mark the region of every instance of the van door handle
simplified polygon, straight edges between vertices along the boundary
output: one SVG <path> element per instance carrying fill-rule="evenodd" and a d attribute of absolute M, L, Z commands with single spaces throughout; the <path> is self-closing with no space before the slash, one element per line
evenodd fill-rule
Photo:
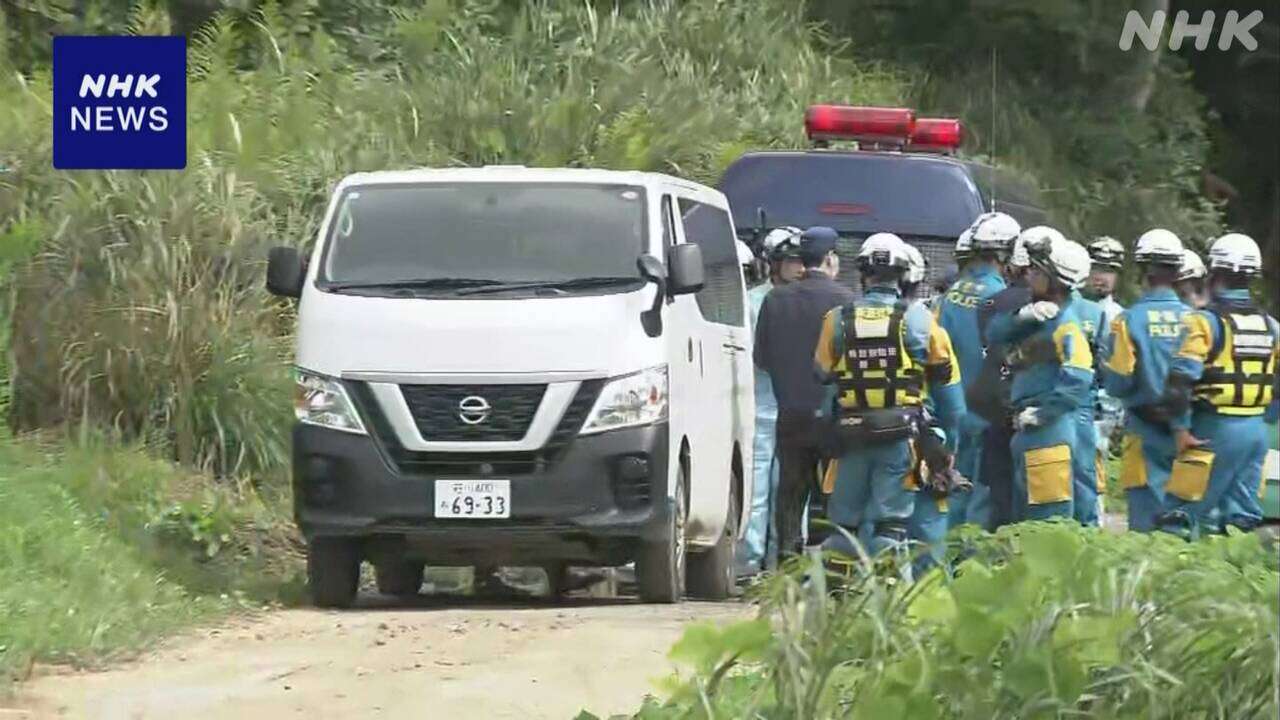
<path fill-rule="evenodd" d="M 731 354 L 735 354 L 739 352 L 744 352 L 748 349 L 744 346 L 740 345 L 731 342 L 727 342 L 722 345 L 723 348 L 730 351 Z"/>

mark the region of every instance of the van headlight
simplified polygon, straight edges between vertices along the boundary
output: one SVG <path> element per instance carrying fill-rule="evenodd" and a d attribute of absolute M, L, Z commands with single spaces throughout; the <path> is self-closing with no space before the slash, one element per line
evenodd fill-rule
<path fill-rule="evenodd" d="M 668 370 L 665 364 L 609 380 L 601 391 L 581 431 L 583 435 L 627 427 L 645 425 L 665 421 L 668 416 Z"/>
<path fill-rule="evenodd" d="M 358 434 L 366 434 L 364 426 L 351 400 L 342 384 L 335 379 L 302 370 L 295 370 L 295 384 L 294 403 L 295 415 L 300 422 Z"/>

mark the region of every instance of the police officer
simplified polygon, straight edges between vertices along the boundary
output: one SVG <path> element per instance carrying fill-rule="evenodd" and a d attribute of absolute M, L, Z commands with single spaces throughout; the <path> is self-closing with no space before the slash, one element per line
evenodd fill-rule
<path fill-rule="evenodd" d="M 938 304 L 937 319 L 953 340 L 959 360 L 961 376 L 967 388 L 979 376 L 985 352 L 978 326 L 978 313 L 985 301 L 1006 287 L 1001 269 L 1020 230 L 1017 221 L 1005 213 L 993 212 L 980 215 L 957 242 L 957 254 L 968 258 L 958 279 Z M 975 484 L 970 493 L 958 493 L 949 500 L 949 527 L 971 522 L 987 528 L 990 520 L 989 490 L 979 472 L 982 445 L 986 424 L 979 415 L 970 412 L 963 421 L 958 438 L 956 469 Z"/>
<path fill-rule="evenodd" d="M 1188 313 L 1183 320 L 1184 338 L 1172 361 L 1167 385 L 1179 411 L 1173 423 L 1178 453 L 1166 490 L 1166 514 L 1160 518 L 1161 528 L 1189 534 L 1224 531 L 1227 525 L 1250 530 L 1262 520 L 1257 493 L 1268 443 L 1263 415 L 1275 401 L 1276 366 L 1280 356 L 1280 325 L 1256 305 L 1250 295 L 1249 285 L 1262 272 L 1262 256 L 1256 243 L 1247 235 L 1231 233 L 1214 240 L 1209 251 L 1210 304 L 1203 310 Z"/>
<path fill-rule="evenodd" d="M 752 575 L 774 564 L 777 554 L 777 539 L 772 515 L 779 474 L 775 454 L 775 437 L 778 408 L 768 373 L 757 367 L 755 371 L 755 417 L 753 486 L 751 507 L 747 527 L 738 551 L 739 575 Z M 747 292 L 750 309 L 750 321 L 753 328 L 758 324 L 758 317 L 765 298 L 772 289 L 798 278 L 804 271 L 798 254 L 801 229 L 793 227 L 781 227 L 768 232 L 760 248 L 768 270 L 768 277 Z"/>
<path fill-rule="evenodd" d="M 862 243 L 857 261 L 865 296 L 826 313 L 814 355 L 818 368 L 832 381 L 828 395 L 837 463 L 828 510 L 828 518 L 854 536 L 869 537 L 870 552 L 903 548 L 915 505 L 913 435 L 921 431 L 925 398 L 933 400 L 943 427 L 954 427 L 965 410 L 958 365 L 948 337 L 922 303 L 906 301 L 901 290 L 911 264 L 904 242 L 892 233 L 875 233 Z M 833 533 L 823 547 L 854 555 L 844 533 Z"/>
<path fill-rule="evenodd" d="M 1084 296 L 1100 304 L 1103 310 L 1106 324 L 1109 326 L 1124 309 L 1114 298 L 1114 293 L 1125 258 L 1125 248 L 1119 241 L 1107 236 L 1100 236 L 1088 245 L 1088 249 L 1091 260 L 1091 268 L 1089 280 L 1082 292 Z"/>
<path fill-rule="evenodd" d="M 1107 335 L 1112 324 L 1124 309 L 1114 298 L 1115 287 L 1126 256 L 1124 245 L 1109 236 L 1102 236 L 1095 239 L 1088 247 L 1092 262 L 1089 282 L 1084 289 L 1084 295 L 1101 306 L 1103 318 L 1103 327 Z M 1097 479 L 1100 488 L 1106 484 L 1105 460 L 1110 454 L 1110 442 L 1117 429 L 1123 426 L 1123 403 L 1109 396 L 1103 387 L 1096 388 L 1094 405 L 1097 434 L 1095 441 L 1099 463 Z M 1095 360 L 1101 362 L 1102 356 L 1095 351 Z"/>
<path fill-rule="evenodd" d="M 1205 280 L 1208 274 L 1207 269 L 1203 261 L 1197 253 L 1189 248 L 1184 248 L 1183 259 L 1174 288 L 1183 302 L 1193 309 L 1202 309 L 1208 304 L 1208 297 L 1205 286 Z"/>
<path fill-rule="evenodd" d="M 1172 417 L 1163 403 L 1170 359 L 1179 346 L 1182 317 L 1189 310 L 1173 290 L 1183 259 L 1183 244 L 1172 232 L 1158 228 L 1146 232 L 1138 238 L 1134 250 L 1134 259 L 1142 276 L 1144 292 L 1137 302 L 1113 322 L 1110 352 L 1100 368 L 1104 386 L 1109 395 L 1125 405 L 1125 431 L 1119 476 L 1126 493 L 1128 528 L 1133 531 L 1148 532 L 1154 529 L 1162 507 L 1164 493 L 1176 452 L 1169 422 Z"/>
<path fill-rule="evenodd" d="M 1076 418 L 1080 407 L 1090 402 L 1094 371 L 1090 345 L 1079 319 L 1076 290 L 1086 281 L 1091 268 L 1087 250 L 1077 243 L 1054 238 L 1027 246 L 1031 264 L 1027 278 L 1033 300 L 1015 314 L 993 318 L 987 332 L 992 341 L 1014 344 L 1009 360 L 1013 373 L 1011 392 L 1015 433 L 1011 445 L 1014 467 L 1015 512 L 1031 520 L 1058 516 L 1073 517 L 1073 446 L 1077 440 Z"/>
<path fill-rule="evenodd" d="M 776 440 L 780 474 L 775 500 L 774 519 L 780 556 L 795 555 L 801 550 L 803 517 L 811 492 L 816 488 L 819 453 L 816 413 L 823 399 L 824 389 L 814 368 L 813 355 L 825 314 L 831 309 L 853 300 L 853 292 L 835 282 L 839 267 L 839 259 L 835 252 L 838 235 L 833 228 L 819 226 L 809 228 L 802 233 L 797 251 L 805 272 L 795 281 L 775 288 L 766 295 L 757 320 L 754 351 L 755 364 L 769 375 L 778 405 Z"/>

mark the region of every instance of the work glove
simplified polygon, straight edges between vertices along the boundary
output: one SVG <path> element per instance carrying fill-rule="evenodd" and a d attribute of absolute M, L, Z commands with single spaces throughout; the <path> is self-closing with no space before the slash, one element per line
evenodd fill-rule
<path fill-rule="evenodd" d="M 1025 322 L 1044 322 L 1057 316 L 1060 311 L 1058 304 L 1048 301 L 1036 301 L 1026 305 L 1019 310 L 1017 314 L 1018 318 Z"/>
<path fill-rule="evenodd" d="M 1015 429 L 1021 431 L 1033 427 L 1039 426 L 1042 421 L 1037 407 L 1028 407 L 1019 412 L 1014 421 L 1014 425 Z"/>

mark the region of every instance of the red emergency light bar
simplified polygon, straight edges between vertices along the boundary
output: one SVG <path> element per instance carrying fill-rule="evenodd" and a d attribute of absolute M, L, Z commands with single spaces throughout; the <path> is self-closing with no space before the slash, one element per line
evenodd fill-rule
<path fill-rule="evenodd" d="M 950 153 L 955 151 L 961 144 L 963 140 L 963 124 L 957 119 L 945 118 L 919 118 L 916 122 L 912 133 L 909 138 L 906 149 L 910 151 L 917 151 Z"/>
<path fill-rule="evenodd" d="M 912 134 L 916 123 L 914 111 L 906 108 L 892 108 L 825 105 L 814 105 L 807 108 L 805 115 L 805 130 L 810 141 L 851 140 L 874 144 L 905 145 Z"/>

